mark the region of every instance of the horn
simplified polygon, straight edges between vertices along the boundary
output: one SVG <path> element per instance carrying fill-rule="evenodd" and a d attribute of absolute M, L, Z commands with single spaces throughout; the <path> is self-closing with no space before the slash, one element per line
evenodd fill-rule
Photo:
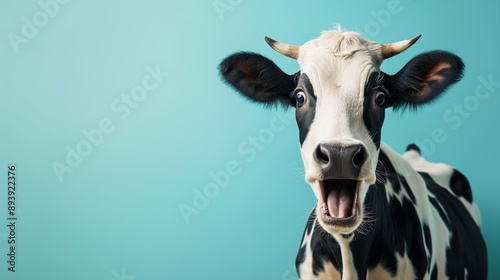
<path fill-rule="evenodd" d="M 413 37 L 412 37 L 412 38 L 388 44 L 381 44 L 382 56 L 383 59 L 386 59 L 398 54 L 404 51 L 414 44 L 421 36 L 421 33 Z"/>
<path fill-rule="evenodd" d="M 299 46 L 291 45 L 279 42 L 272 39 L 266 36 L 264 38 L 267 43 L 275 50 L 280 53 L 294 59 L 297 59 L 299 52 Z"/>

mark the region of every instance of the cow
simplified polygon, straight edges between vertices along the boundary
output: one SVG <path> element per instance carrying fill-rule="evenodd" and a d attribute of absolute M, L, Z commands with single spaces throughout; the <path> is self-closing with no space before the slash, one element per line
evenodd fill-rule
<path fill-rule="evenodd" d="M 394 43 L 382 44 L 363 38 L 359 33 L 344 31 L 339 28 L 322 32 L 320 36 L 299 46 L 284 43 L 265 37 L 268 44 L 277 52 L 297 60 L 300 70 L 291 75 L 284 72 L 268 58 L 254 52 L 238 52 L 227 57 L 218 65 L 222 79 L 249 100 L 268 106 L 294 107 L 299 133 L 300 150 L 305 172 L 305 180 L 314 192 L 317 202 L 308 219 L 296 259 L 296 269 L 301 279 L 487 279 L 487 250 L 481 231 L 481 219 L 478 206 L 473 200 L 470 184 L 462 173 L 446 164 L 429 162 L 423 158 L 418 146 L 410 144 L 402 156 L 380 140 L 386 109 L 401 110 L 415 110 L 435 101 L 463 76 L 464 64 L 457 55 L 443 50 L 430 51 L 415 56 L 393 75 L 379 70 L 383 61 L 406 50 L 419 39 L 420 35 Z"/>

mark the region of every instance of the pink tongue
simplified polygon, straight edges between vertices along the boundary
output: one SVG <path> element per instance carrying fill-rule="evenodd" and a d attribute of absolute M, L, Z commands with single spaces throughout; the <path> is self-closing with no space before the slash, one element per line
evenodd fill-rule
<path fill-rule="evenodd" d="M 340 218 L 349 218 L 352 214 L 352 209 L 353 199 L 348 191 L 345 190 L 348 189 L 344 187 L 340 187 L 330 191 L 328 195 L 327 200 L 328 210 L 331 217 Z"/>

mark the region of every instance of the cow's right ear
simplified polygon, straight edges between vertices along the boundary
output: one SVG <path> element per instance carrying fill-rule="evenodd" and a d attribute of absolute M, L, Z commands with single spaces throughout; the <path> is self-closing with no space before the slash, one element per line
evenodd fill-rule
<path fill-rule="evenodd" d="M 241 52 L 230 55 L 220 63 L 219 68 L 220 73 L 224 81 L 233 87 L 247 98 L 253 101 L 267 105 L 283 104 L 286 107 L 295 105 L 295 100 L 293 97 L 293 92 L 296 87 L 296 82 L 297 74 L 289 75 L 283 72 L 279 67 L 266 57 L 255 53 L 247 52 Z"/>

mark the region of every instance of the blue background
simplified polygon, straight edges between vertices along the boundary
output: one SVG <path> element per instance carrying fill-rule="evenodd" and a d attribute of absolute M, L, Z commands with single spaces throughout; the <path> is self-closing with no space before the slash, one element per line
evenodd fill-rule
<path fill-rule="evenodd" d="M 308 213 L 316 202 L 313 193 L 304 181 L 296 127 L 292 111 L 267 110 L 246 101 L 220 82 L 216 68 L 221 59 L 233 52 L 247 50 L 265 54 L 290 74 L 298 69 L 296 62 L 272 51 L 263 40 L 264 35 L 292 44 L 301 44 L 339 23 L 344 29 L 360 31 L 369 39 L 384 43 L 401 40 L 421 33 L 422 37 L 410 50 L 384 62 L 382 69 L 393 74 L 415 55 L 431 49 L 445 49 L 460 55 L 467 65 L 464 79 L 436 103 L 416 113 L 387 113 L 382 135 L 384 141 L 401 153 L 410 142 L 424 143 L 428 160 L 450 163 L 468 176 L 483 217 L 483 231 L 489 251 L 490 279 L 500 278 L 500 251 L 497 201 L 500 196 L 497 180 L 498 162 L 500 54 L 499 49 L 500 4 L 496 2 L 461 1 L 449 2 L 398 0 L 384 1 L 318 1 L 314 3 L 283 1 L 212 0 L 202 1 L 69 1 L 45 8 L 38 1 L 2 1 L 0 12 L 0 127 L 2 138 L 0 147 L 0 195 L 0 279 L 296 279 L 294 261 Z M 7 167 L 10 163 L 17 166 L 17 260 L 15 273 L 7 271 Z M 157 86 L 143 95 L 126 116 L 122 99 L 142 85 L 144 79 Z M 481 80 L 489 77 L 498 84 L 490 88 L 489 96 L 480 100 L 473 95 Z M 96 131 L 103 121 L 108 130 L 90 146 L 84 132 Z M 69 167 L 65 157 L 79 146 L 87 153 Z M 442 135 L 432 148 L 428 140 L 437 128 Z M 68 166 L 65 173 L 58 177 L 53 167 L 57 163 Z M 457 103 L 469 109 L 463 117 L 453 111 Z M 217 181 L 210 174 L 219 174 L 224 188 L 213 188 Z M 193 207 L 190 217 L 182 217 L 181 207 Z M 206 190 L 211 196 L 204 201 L 195 194 Z M 164 73 L 156 80 L 147 78 L 156 70 Z M 259 140 L 258 149 L 250 144 L 253 136 Z M 25 26 L 36 22 L 35 30 Z M 444 119 L 445 113 L 455 121 Z M 280 127 L 273 130 L 272 121 Z"/>

